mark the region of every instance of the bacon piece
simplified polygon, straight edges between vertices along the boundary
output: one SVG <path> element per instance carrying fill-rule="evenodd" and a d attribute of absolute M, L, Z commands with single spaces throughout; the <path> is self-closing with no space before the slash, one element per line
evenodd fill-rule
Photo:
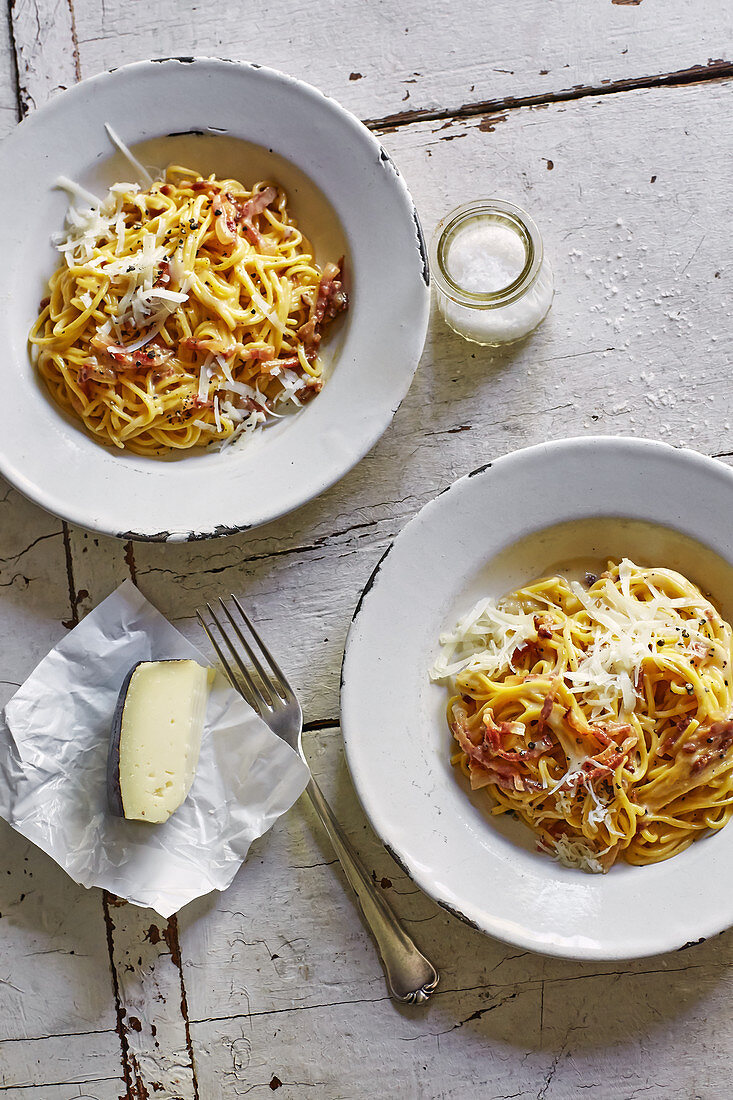
<path fill-rule="evenodd" d="M 302 402 L 308 401 L 318 394 L 321 390 L 323 385 L 322 379 L 308 377 L 303 387 L 295 392 L 295 396 Z"/>
<path fill-rule="evenodd" d="M 327 263 L 323 271 L 319 285 L 315 311 L 318 322 L 328 321 L 334 319 L 338 313 L 346 309 L 348 305 L 348 296 L 343 287 L 342 271 L 344 260 L 343 255 L 337 264 Z"/>
<path fill-rule="evenodd" d="M 253 348 L 238 342 L 231 345 L 225 345 L 212 337 L 187 337 L 180 341 L 179 347 L 201 352 L 209 352 L 227 359 L 237 356 L 242 359 L 270 361 L 275 353 L 275 348 L 269 344 L 261 347 Z"/>
<path fill-rule="evenodd" d="M 134 352 L 126 352 L 101 336 L 94 336 L 90 342 L 95 351 L 108 358 L 111 362 L 117 374 L 128 371 L 143 370 L 160 367 L 168 363 L 174 353 L 156 341 L 151 342 Z"/>
<path fill-rule="evenodd" d="M 169 285 L 171 280 L 170 267 L 169 261 L 163 259 L 158 266 L 158 274 L 153 284 L 154 287 L 165 287 Z"/>
<path fill-rule="evenodd" d="M 624 762 L 637 743 L 637 736 L 633 732 L 630 725 L 618 725 L 613 727 L 615 735 L 620 736 L 624 733 L 629 733 L 620 746 L 598 726 L 590 726 L 595 737 L 604 736 L 608 742 L 606 746 L 602 751 L 582 763 L 581 769 L 587 781 L 591 781 L 595 779 L 610 776 L 622 762 Z"/>
<path fill-rule="evenodd" d="M 682 715 L 677 717 L 673 721 L 674 729 L 669 732 L 659 747 L 659 752 L 664 755 L 670 753 L 679 739 L 686 730 L 690 724 L 691 720 L 688 715 Z"/>
<path fill-rule="evenodd" d="M 695 741 L 690 742 L 694 747 L 692 751 L 704 748 L 704 750 L 692 764 L 690 770 L 692 775 L 698 774 L 717 759 L 721 759 L 733 743 L 733 719 L 713 722 L 709 728 L 700 730 Z M 687 748 L 687 744 L 683 747 Z"/>
<path fill-rule="evenodd" d="M 619 739 L 627 736 L 631 728 L 628 723 L 608 723 L 604 725 L 600 723 L 588 723 L 582 715 L 570 707 L 564 712 L 564 717 L 567 724 L 574 732 L 584 738 L 593 738 L 603 747 L 618 744 Z"/>
<path fill-rule="evenodd" d="M 529 791 L 542 790 L 542 784 L 533 777 L 521 773 L 523 761 L 541 754 L 551 743 L 536 743 L 532 750 L 509 751 L 501 748 L 501 737 L 509 733 L 515 734 L 524 733 L 524 727 L 521 723 L 495 722 L 490 707 L 484 711 L 481 725 L 471 730 L 466 710 L 456 705 L 453 710 L 452 731 L 459 745 L 468 758 L 472 789 L 479 789 L 492 782 L 506 790 Z"/>
<path fill-rule="evenodd" d="M 625 740 L 621 746 L 617 748 L 613 743 L 610 744 L 599 753 L 590 759 L 595 766 L 602 766 L 614 770 L 628 754 L 635 745 L 637 740 L 635 735 L 632 735 Z"/>
<path fill-rule="evenodd" d="M 236 350 L 237 344 L 227 349 L 218 341 L 211 338 L 205 338 L 187 337 L 179 342 L 179 348 L 185 348 L 190 350 L 218 354 L 228 358 Z"/>
<path fill-rule="evenodd" d="M 260 361 L 261 370 L 267 373 L 272 373 L 274 367 L 278 367 L 285 369 L 297 370 L 301 364 L 297 355 L 279 359 L 268 359 Z"/>
<path fill-rule="evenodd" d="M 95 360 L 88 360 L 80 366 L 77 372 L 77 381 L 81 385 L 91 380 L 104 382 L 115 381 L 117 375 L 114 369 L 110 366 L 102 364 Z"/>
<path fill-rule="evenodd" d="M 506 721 L 496 722 L 491 707 L 487 707 L 482 714 L 482 721 L 484 729 L 484 735 L 494 751 L 501 755 L 507 755 L 502 753 L 502 739 L 507 736 L 523 737 L 526 728 L 519 722 L 510 722 Z"/>
<path fill-rule="evenodd" d="M 610 776 L 620 764 L 626 759 L 637 743 L 637 738 L 628 723 L 588 724 L 581 715 L 576 714 L 571 707 L 566 709 L 562 719 L 573 733 L 578 735 L 584 741 L 593 740 L 602 747 L 594 754 L 590 753 L 568 785 L 577 784 L 580 780 L 587 781 Z"/>
<path fill-rule="evenodd" d="M 206 192 L 211 195 L 220 195 L 220 188 L 215 184 L 207 180 L 196 180 L 190 185 L 190 189 L 195 192 Z"/>
<path fill-rule="evenodd" d="M 537 729 L 538 733 L 543 733 L 552 712 L 557 687 L 553 686 L 544 699 L 538 720 Z"/>
<path fill-rule="evenodd" d="M 274 249 L 269 242 L 266 242 L 254 224 L 253 219 L 258 216 L 276 200 L 278 192 L 274 186 L 268 186 L 244 202 L 235 204 L 238 215 L 238 220 L 242 226 L 245 237 L 259 250 L 266 253 L 272 253 Z"/>
<path fill-rule="evenodd" d="M 547 620 L 538 615 L 534 615 L 534 624 L 539 638 L 548 639 L 552 637 L 552 627 Z"/>
<path fill-rule="evenodd" d="M 197 183 L 191 185 L 195 191 L 208 190 L 212 197 L 212 211 L 214 218 L 216 235 L 223 244 L 234 244 L 240 227 L 247 240 L 260 251 L 270 255 L 274 250 L 273 246 L 263 238 L 253 221 L 278 197 L 276 188 L 268 186 L 241 204 L 230 192 L 222 193 L 220 189 L 213 190 L 211 185 L 207 188 Z"/>
<path fill-rule="evenodd" d="M 275 352 L 275 348 L 271 345 L 264 345 L 258 348 L 247 347 L 243 348 L 242 357 L 259 361 L 263 364 L 271 362 Z"/>
<path fill-rule="evenodd" d="M 515 649 L 511 657 L 510 662 L 513 669 L 517 664 L 523 662 L 526 657 L 529 668 L 533 668 L 540 656 L 540 651 L 538 642 L 534 641 L 526 641 Z"/>
<path fill-rule="evenodd" d="M 241 206 L 241 216 L 245 222 L 251 222 L 252 218 L 262 213 L 266 208 L 272 204 L 277 197 L 277 189 L 272 186 L 268 186 L 261 191 L 256 193 Z"/>
<path fill-rule="evenodd" d="M 213 199 L 212 211 L 214 218 L 216 235 L 221 243 L 230 245 L 236 243 L 237 233 L 237 211 L 230 197 L 219 192 Z"/>
<path fill-rule="evenodd" d="M 324 267 L 315 301 L 308 321 L 298 329 L 298 335 L 305 345 L 307 354 L 311 351 L 316 353 L 322 337 L 322 328 L 348 307 L 348 295 L 343 285 L 343 271 L 344 257 L 342 256 L 337 264 L 329 263 Z"/>
<path fill-rule="evenodd" d="M 243 409 L 249 412 L 263 412 L 267 414 L 268 410 L 265 404 L 259 403 L 253 399 L 239 395 L 235 395 L 234 406 L 240 409 Z"/>

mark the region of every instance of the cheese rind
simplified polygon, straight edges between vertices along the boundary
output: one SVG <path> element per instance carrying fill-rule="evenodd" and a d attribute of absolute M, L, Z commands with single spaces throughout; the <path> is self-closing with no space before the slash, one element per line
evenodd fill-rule
<path fill-rule="evenodd" d="M 140 662 L 132 668 L 122 687 L 114 717 L 108 764 L 108 801 L 112 812 L 125 818 L 156 823 L 165 822 L 184 801 L 192 785 L 197 766 L 209 687 L 214 673 L 191 660 L 165 660 L 153 662 Z"/>

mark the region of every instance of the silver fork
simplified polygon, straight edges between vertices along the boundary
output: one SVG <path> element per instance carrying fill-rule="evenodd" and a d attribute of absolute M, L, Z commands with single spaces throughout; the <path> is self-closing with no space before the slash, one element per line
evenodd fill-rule
<path fill-rule="evenodd" d="M 225 626 L 210 604 L 206 604 L 210 618 L 217 629 L 220 642 L 200 611 L 195 612 L 233 686 L 274 732 L 296 751 L 307 764 L 302 747 L 302 709 L 286 677 L 255 629 L 236 597 L 230 596 L 239 618 L 237 618 L 221 597 L 219 602 L 229 624 Z M 315 780 L 311 778 L 305 790 L 327 832 L 349 882 L 355 892 L 362 914 L 374 938 L 384 969 L 390 993 L 400 1002 L 425 1003 L 440 981 L 437 970 L 421 953 L 365 870 L 351 844 L 343 832 Z M 247 628 L 259 651 L 259 657 L 243 632 L 243 627 Z M 241 654 L 245 652 L 255 672 L 249 670 Z"/>

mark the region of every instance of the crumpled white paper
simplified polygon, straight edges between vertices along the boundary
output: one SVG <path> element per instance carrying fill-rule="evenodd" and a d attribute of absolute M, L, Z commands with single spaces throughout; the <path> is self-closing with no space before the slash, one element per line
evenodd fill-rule
<path fill-rule="evenodd" d="M 75 881 L 87 887 L 100 886 L 138 905 L 154 908 L 165 919 L 190 901 L 214 889 L 223 890 L 231 883 L 253 840 L 264 833 L 296 801 L 308 782 L 309 771 L 298 755 L 268 728 L 218 672 L 210 694 L 198 768 L 188 799 L 165 824 L 156 825 L 116 818 L 107 807 L 106 774 L 111 722 L 120 687 L 131 666 L 139 660 L 186 658 L 209 663 L 142 595 L 130 581 L 126 581 L 50 651 L 9 702 L 0 721 L 0 813 L 10 825 L 57 861 Z"/>

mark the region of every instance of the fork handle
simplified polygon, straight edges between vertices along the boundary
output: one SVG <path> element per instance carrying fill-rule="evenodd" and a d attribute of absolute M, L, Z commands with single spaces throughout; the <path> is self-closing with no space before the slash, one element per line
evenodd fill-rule
<path fill-rule="evenodd" d="M 311 802 L 326 830 L 345 873 L 356 895 L 362 914 L 373 936 L 382 962 L 390 992 L 397 1001 L 414 1004 L 426 1002 L 440 980 L 437 970 L 419 950 L 383 896 L 369 877 L 354 849 L 342 830 L 315 780 L 311 779 L 306 789 Z"/>

